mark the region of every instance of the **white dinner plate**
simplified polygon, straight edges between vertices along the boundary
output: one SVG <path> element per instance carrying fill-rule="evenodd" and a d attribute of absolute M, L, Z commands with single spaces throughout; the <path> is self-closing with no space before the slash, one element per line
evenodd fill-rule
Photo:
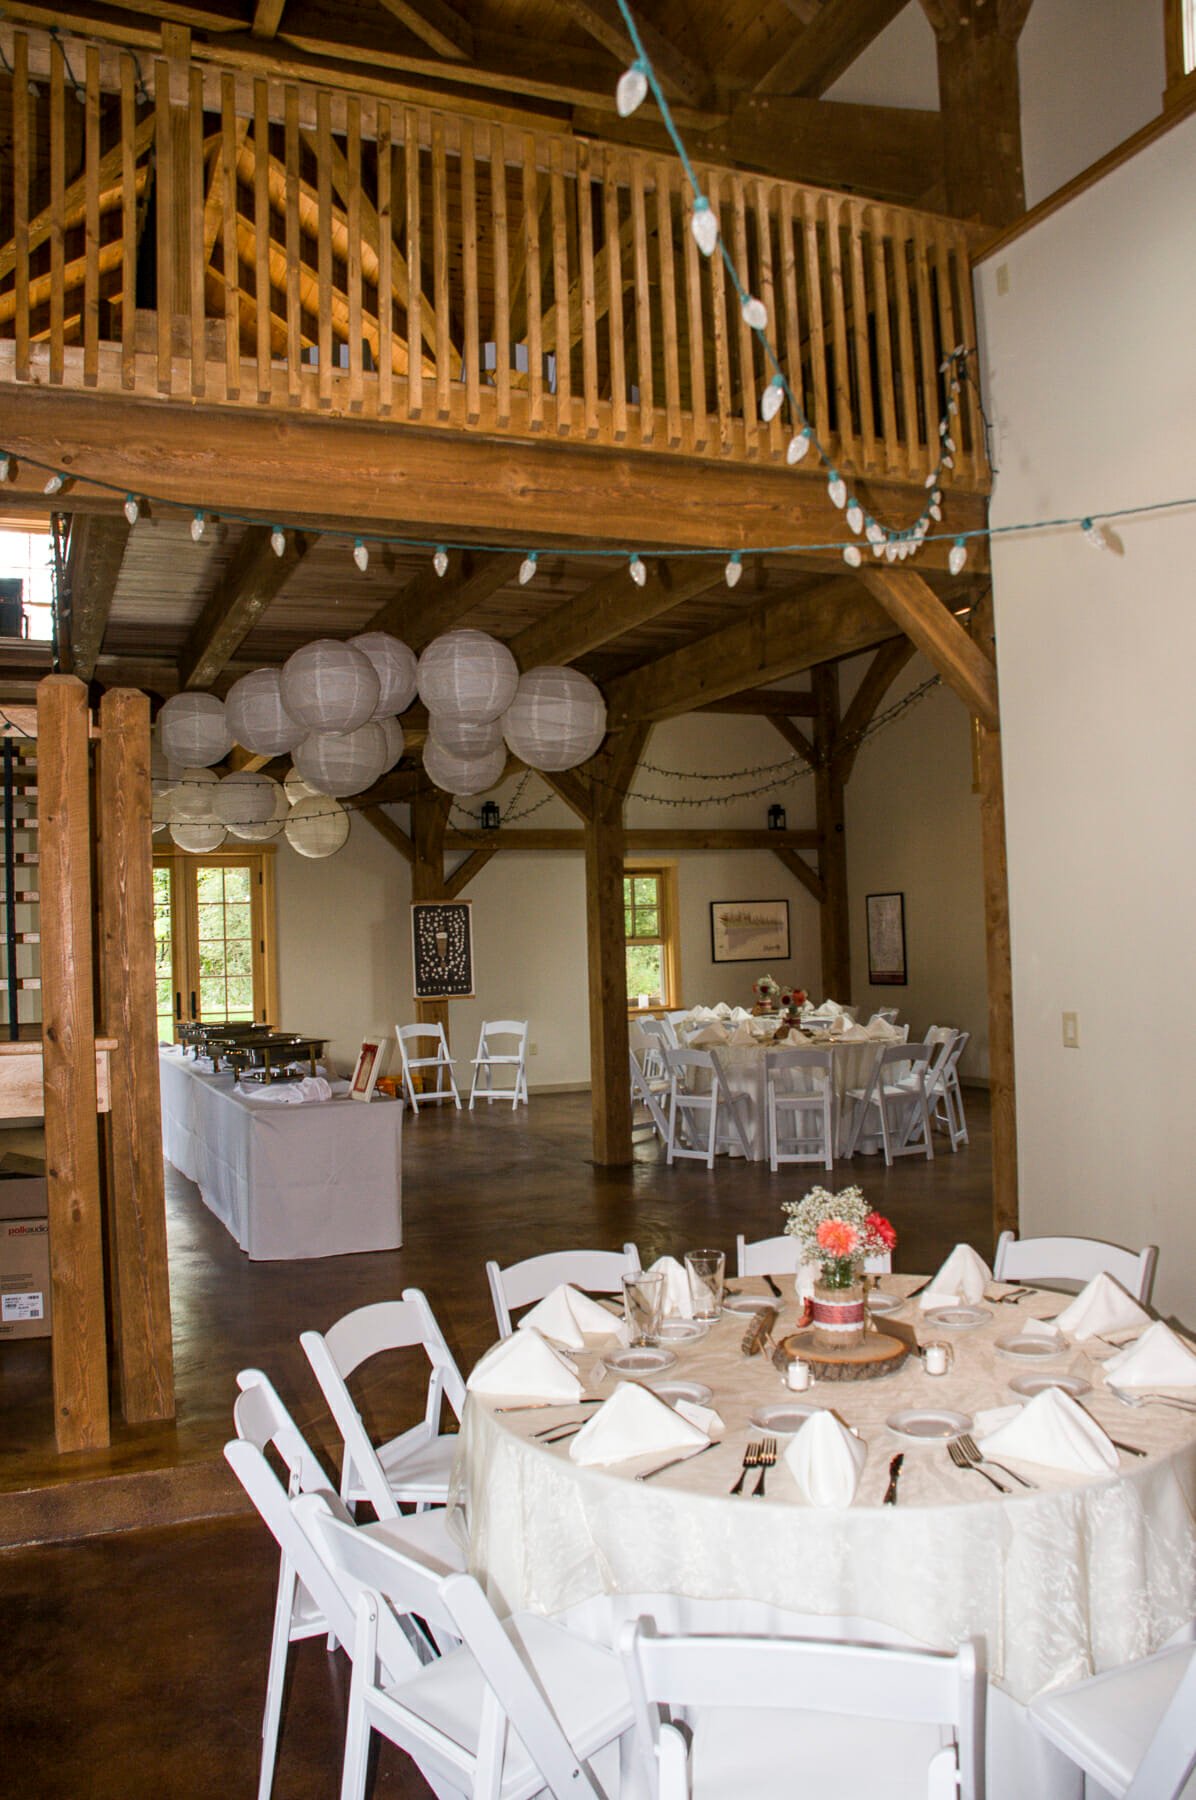
<path fill-rule="evenodd" d="M 954 1306 L 937 1308 L 926 1311 L 923 1316 L 926 1322 L 940 1328 L 966 1330 L 975 1329 L 992 1317 L 991 1309 L 980 1306 L 959 1304 Z"/>
<path fill-rule="evenodd" d="M 1061 1336 L 1055 1341 L 1030 1334 L 1016 1333 L 996 1339 L 995 1348 L 1000 1354 L 1026 1361 L 1041 1361 L 1056 1358 L 1064 1354 L 1069 1348 L 1067 1341 Z"/>
<path fill-rule="evenodd" d="M 809 1417 L 821 1409 L 814 1403 L 787 1401 L 758 1407 L 750 1416 L 750 1423 L 763 1430 L 789 1436 L 799 1431 Z"/>
<path fill-rule="evenodd" d="M 778 1308 L 785 1302 L 768 1294 L 760 1295 L 737 1292 L 733 1294 L 724 1294 L 722 1305 L 724 1311 L 739 1314 L 748 1314 L 772 1307 Z"/>
<path fill-rule="evenodd" d="M 643 1383 L 661 1399 L 672 1406 L 681 1400 L 700 1405 L 708 1405 L 712 1399 L 712 1390 L 706 1385 L 695 1381 L 666 1379 L 650 1381 Z"/>
<path fill-rule="evenodd" d="M 924 1407 L 906 1409 L 889 1416 L 885 1422 L 888 1429 L 898 1436 L 915 1441 L 948 1440 L 972 1429 L 972 1416 L 948 1409 Z"/>
<path fill-rule="evenodd" d="M 658 1335 L 666 1344 L 693 1342 L 705 1337 L 709 1329 L 708 1324 L 703 1321 L 676 1319 L 665 1321 L 661 1324 Z"/>
<path fill-rule="evenodd" d="M 1091 1384 L 1080 1376 L 1061 1373 L 1046 1372 L 1020 1375 L 1011 1379 L 1008 1385 L 1013 1392 L 1031 1399 L 1048 1388 L 1057 1388 L 1074 1397 L 1078 1397 L 1091 1391 Z"/>
<path fill-rule="evenodd" d="M 893 1313 L 905 1304 L 905 1297 L 878 1291 L 873 1291 L 867 1297 L 867 1307 L 869 1312 L 877 1316 L 886 1316 Z"/>
<path fill-rule="evenodd" d="M 625 1348 L 604 1356 L 603 1360 L 607 1368 L 620 1373 L 638 1375 L 662 1372 L 675 1364 L 677 1359 L 671 1350 L 650 1346 Z"/>

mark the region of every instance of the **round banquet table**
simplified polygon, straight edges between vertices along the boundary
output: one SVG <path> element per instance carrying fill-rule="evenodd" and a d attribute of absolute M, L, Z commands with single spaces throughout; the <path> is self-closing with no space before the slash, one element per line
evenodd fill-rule
<path fill-rule="evenodd" d="M 822 1629 L 845 1635 L 867 1620 L 906 1640 L 948 1649 L 975 1635 L 986 1643 L 990 1682 L 989 1791 L 994 1800 L 1070 1800 L 1081 1792 L 1074 1770 L 1033 1732 L 1021 1708 L 1040 1693 L 1150 1653 L 1191 1623 L 1196 1611 L 1196 1415 L 1154 1404 L 1130 1411 L 1107 1392 L 1098 1359 L 1110 1347 L 1069 1345 L 1058 1360 L 1029 1367 L 1068 1370 L 1092 1382 L 1082 1402 L 1112 1436 L 1147 1451 L 1141 1459 L 1121 1453 L 1118 1471 L 1095 1478 L 1015 1464 L 1037 1486 L 1000 1496 L 979 1474 L 953 1466 L 943 1443 L 902 1440 L 884 1422 L 903 1408 L 932 1405 L 973 1414 L 1017 1399 L 1007 1383 L 1027 1369 L 996 1347 L 1026 1319 L 1059 1311 L 1060 1295 L 1038 1290 L 1016 1305 L 990 1304 L 990 1317 L 972 1331 L 929 1326 L 913 1299 L 895 1317 L 955 1346 L 954 1368 L 944 1377 L 930 1378 L 912 1356 L 896 1375 L 859 1383 L 818 1383 L 807 1397 L 857 1428 L 869 1447 L 854 1503 L 844 1510 L 805 1505 L 781 1452 L 762 1499 L 728 1496 L 749 1440 L 765 1434 L 749 1417 L 758 1407 L 791 1399 L 767 1356 L 743 1357 L 744 1317 L 726 1312 L 696 1343 L 675 1345 L 676 1364 L 658 1379 L 692 1379 L 710 1387 L 725 1427 L 721 1446 L 644 1484 L 632 1478 L 666 1456 L 583 1468 L 569 1460 L 569 1441 L 548 1447 L 531 1436 L 549 1423 L 586 1417 L 584 1409 L 496 1411 L 497 1402 L 468 1395 L 451 1503 L 468 1515 L 471 1567 L 500 1609 L 568 1614 L 604 1637 L 640 1610 L 657 1611 L 644 1597 L 674 1596 L 662 1629 Z M 577 1360 L 588 1393 L 610 1394 L 619 1379 L 600 1362 L 615 1340 L 594 1338 Z M 891 1456 L 905 1451 L 898 1505 L 882 1507 Z M 919 1278 L 884 1276 L 881 1290 L 903 1295 Z M 776 1335 L 791 1329 L 795 1307 L 786 1294 Z M 761 1282 L 739 1280 L 738 1288 L 767 1297 Z"/>

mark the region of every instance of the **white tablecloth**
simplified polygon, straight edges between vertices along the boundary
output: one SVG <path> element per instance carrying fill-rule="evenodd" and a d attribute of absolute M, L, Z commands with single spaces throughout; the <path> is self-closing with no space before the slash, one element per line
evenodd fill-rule
<path fill-rule="evenodd" d="M 288 1260 L 397 1248 L 401 1245 L 401 1103 L 380 1098 L 364 1104 L 342 1095 L 318 1104 L 278 1105 L 236 1095 L 234 1076 L 201 1074 L 178 1050 L 162 1050 L 160 1062 L 164 1155 L 180 1172 L 198 1185 L 204 1200 L 252 1260 Z"/>
<path fill-rule="evenodd" d="M 766 1499 L 732 1499 L 727 1494 L 749 1439 L 762 1433 L 748 1422 L 754 1407 L 786 1398 L 779 1375 L 765 1359 L 740 1356 L 743 1320 L 726 1314 L 696 1346 L 680 1346 L 672 1376 L 707 1382 L 727 1426 L 724 1446 L 646 1485 L 631 1479 L 644 1462 L 583 1470 L 568 1460 L 568 1442 L 552 1448 L 528 1440 L 552 1413 L 498 1414 L 471 1394 L 464 1414 L 456 1497 L 469 1511 L 472 1567 L 500 1604 L 550 1613 L 660 1593 L 700 1602 L 753 1603 L 826 1620 L 871 1619 L 925 1643 L 948 1648 L 973 1635 L 983 1637 L 1004 1722 L 1038 1693 L 1151 1652 L 1196 1615 L 1196 1418 L 1161 1406 L 1129 1411 L 1106 1394 L 1098 1363 L 1075 1348 L 1064 1363 L 1094 1382 L 1086 1402 L 1112 1435 L 1150 1451 L 1109 1477 L 1083 1478 L 1024 1467 L 1038 1487 L 1003 1498 L 975 1473 L 954 1468 L 942 1443 L 925 1446 L 898 1439 L 883 1422 L 901 1408 L 931 1404 L 972 1412 L 1013 1401 L 1007 1382 L 1024 1369 L 994 1347 L 1026 1317 L 1057 1312 L 1060 1297 L 1040 1292 L 1018 1307 L 996 1305 L 980 1330 L 954 1333 L 955 1369 L 946 1378 L 930 1379 L 913 1359 L 895 1376 L 857 1384 L 819 1384 L 809 1396 L 858 1426 L 869 1447 L 856 1502 L 844 1511 L 808 1508 L 783 1462 L 769 1474 Z M 1069 1796 L 1076 1791 L 1062 1765 L 1044 1753 L 1028 1728 L 1001 1746 L 989 1792 L 1003 1800 Z M 891 1456 L 906 1451 L 898 1506 L 881 1506 Z M 917 1324 L 922 1339 L 949 1333 L 926 1327 L 912 1305 L 899 1315 Z M 912 1278 L 890 1277 L 882 1285 L 902 1291 Z"/>

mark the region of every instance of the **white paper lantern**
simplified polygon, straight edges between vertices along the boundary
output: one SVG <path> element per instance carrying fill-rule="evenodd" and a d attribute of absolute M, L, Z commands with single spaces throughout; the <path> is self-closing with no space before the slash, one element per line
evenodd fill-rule
<path fill-rule="evenodd" d="M 472 758 L 488 755 L 502 743 L 502 725 L 499 719 L 477 722 L 449 715 L 437 714 L 431 716 L 429 734 L 441 748 L 458 757 Z"/>
<path fill-rule="evenodd" d="M 256 755 L 273 757 L 290 753 L 308 732 L 305 726 L 291 717 L 282 703 L 279 670 L 262 668 L 252 671 L 232 685 L 225 699 L 226 719 L 234 741 Z"/>
<path fill-rule="evenodd" d="M 374 721 L 384 733 L 386 740 L 386 759 L 383 766 L 384 771 L 393 768 L 402 756 L 405 748 L 405 737 L 401 723 L 397 718 L 390 716 L 380 718 Z"/>
<path fill-rule="evenodd" d="M 179 771 L 178 782 L 168 795 L 168 810 L 171 823 L 199 823 L 210 824 L 215 822 L 214 796 L 221 779 L 211 770 L 205 767 L 185 767 Z"/>
<path fill-rule="evenodd" d="M 279 783 L 259 772 L 236 771 L 223 778 L 217 786 L 212 803 L 215 819 L 226 826 L 234 836 L 253 842 L 269 841 L 281 832 L 288 810 L 287 796 Z"/>
<path fill-rule="evenodd" d="M 437 787 L 452 795 L 469 796 L 484 792 L 495 786 L 502 776 L 506 761 L 505 747 L 501 744 L 494 750 L 482 756 L 472 757 L 457 756 L 445 749 L 430 735 L 424 744 L 423 763 L 427 775 Z"/>
<path fill-rule="evenodd" d="M 349 639 L 349 643 L 367 656 L 379 678 L 381 692 L 374 718 L 404 712 L 415 698 L 417 690 L 417 659 L 415 653 L 401 640 L 386 632 L 366 632 Z"/>
<path fill-rule="evenodd" d="M 184 822 L 170 824 L 170 834 L 176 845 L 184 850 L 197 853 L 209 853 L 217 849 L 225 840 L 227 834 L 224 826 L 218 823 Z"/>
<path fill-rule="evenodd" d="M 223 759 L 232 747 L 233 739 L 227 721 L 223 701 L 213 694 L 184 692 L 167 699 L 159 714 L 158 722 L 163 752 L 170 762 L 187 766 L 209 766 Z"/>
<path fill-rule="evenodd" d="M 166 829 L 171 823 L 170 800 L 170 793 L 153 793 L 151 813 L 152 833 L 156 835 Z"/>
<path fill-rule="evenodd" d="M 386 734 L 378 723 L 369 722 L 348 733 L 313 732 L 295 751 L 294 767 L 299 774 L 317 793 L 342 797 L 359 793 L 373 784 L 384 771 L 387 745 Z"/>
<path fill-rule="evenodd" d="M 333 855 L 343 846 L 349 836 L 350 822 L 345 810 L 336 799 L 326 795 L 312 794 L 299 799 L 292 808 L 285 825 L 286 838 L 296 852 L 308 858 L 317 859 Z"/>
<path fill-rule="evenodd" d="M 307 782 L 292 767 L 283 780 L 284 791 L 288 802 L 292 807 L 302 798 L 309 797 L 317 791 Z"/>
<path fill-rule="evenodd" d="M 379 704 L 380 690 L 379 678 L 368 656 L 348 643 L 326 638 L 313 641 L 293 653 L 283 667 L 279 684 L 283 705 L 292 718 L 306 726 L 308 732 L 351 732 L 371 719 Z"/>
<path fill-rule="evenodd" d="M 601 743 L 606 731 L 606 704 L 598 687 L 580 672 L 569 667 L 539 666 L 522 675 L 515 698 L 502 720 L 503 735 L 510 750 L 531 768 L 555 772 L 575 767 L 593 755 Z"/>
<path fill-rule="evenodd" d="M 473 629 L 449 632 L 433 640 L 421 655 L 418 666 L 418 687 L 420 696 L 432 715 L 443 714 L 478 722 L 498 718 L 511 705 L 518 683 L 518 666 L 506 646 L 485 633 Z"/>

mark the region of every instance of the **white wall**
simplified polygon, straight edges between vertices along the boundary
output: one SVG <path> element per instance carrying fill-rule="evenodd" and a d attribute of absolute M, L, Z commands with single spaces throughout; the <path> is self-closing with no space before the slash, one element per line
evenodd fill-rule
<path fill-rule="evenodd" d="M 1187 1096 L 1196 1080 L 1196 936 L 1192 924 L 1196 855 L 1191 789 L 1196 766 L 1196 720 L 1191 673 L 1196 657 L 1196 507 L 1117 522 L 1124 555 L 1092 550 L 1075 526 L 994 539 L 995 598 L 1005 762 L 1012 931 L 1020 1176 L 1024 1229 L 1078 1232 L 1162 1247 L 1156 1302 L 1196 1323 L 1196 1230 Z M 1196 223 L 1191 201 L 1196 121 L 1190 119 L 981 266 L 978 285 L 986 385 L 997 434 L 994 525 L 1073 515 L 1196 495 L 1196 337 L 1192 332 Z M 1078 1013 L 1080 1048 L 1062 1048 L 1061 1013 Z M 999 268 L 1008 274 L 1008 293 L 996 294 Z"/>

